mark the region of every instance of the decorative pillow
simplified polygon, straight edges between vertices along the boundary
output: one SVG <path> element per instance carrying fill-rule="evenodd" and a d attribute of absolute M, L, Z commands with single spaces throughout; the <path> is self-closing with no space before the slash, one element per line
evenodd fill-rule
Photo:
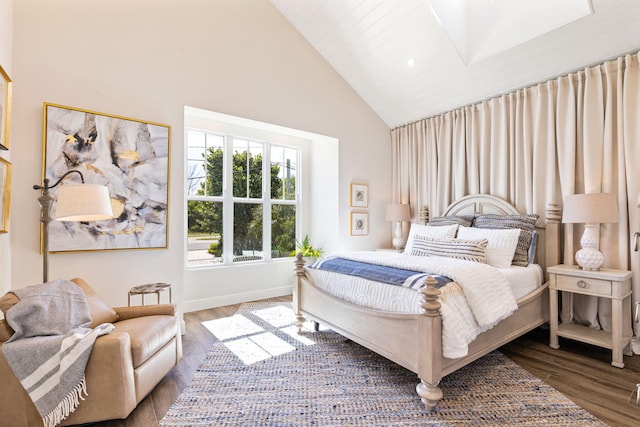
<path fill-rule="evenodd" d="M 481 229 L 477 228 L 460 226 L 458 229 L 458 239 L 488 239 L 488 244 L 486 248 L 487 264 L 491 265 L 498 268 L 505 268 L 511 265 L 519 239 L 520 229 L 507 229 L 503 230 L 497 229 Z"/>
<path fill-rule="evenodd" d="M 486 253 L 488 243 L 488 239 L 468 240 L 451 238 L 435 239 L 426 238 L 422 236 L 416 236 L 411 253 L 412 256 L 441 256 L 477 262 L 486 263 L 487 258 Z"/>
<path fill-rule="evenodd" d="M 532 237 L 530 245 L 528 251 L 528 262 L 531 263 L 535 263 L 535 260 L 537 248 L 538 233 L 535 229 L 532 233 Z"/>
<path fill-rule="evenodd" d="M 427 238 L 435 239 L 446 238 L 451 238 L 455 237 L 458 226 L 457 224 L 447 225 L 448 226 L 430 227 L 425 225 L 413 223 L 411 227 L 405 249 L 404 254 L 410 254 L 414 239 L 417 235 Z"/>
<path fill-rule="evenodd" d="M 115 311 L 105 302 L 99 298 L 94 290 L 87 282 L 80 278 L 75 278 L 70 280 L 80 287 L 86 297 L 91 317 L 91 321 L 90 328 L 94 328 L 103 323 L 112 323 L 117 321 L 119 317 Z"/>
<path fill-rule="evenodd" d="M 537 214 L 519 215 L 506 215 L 487 214 L 476 216 L 473 227 L 489 229 L 508 229 L 515 228 L 521 230 L 520 236 L 512 264 L 520 266 L 528 266 L 528 252 L 532 239 L 532 235 L 535 228 L 535 224 L 539 217 Z"/>
<path fill-rule="evenodd" d="M 430 218 L 429 223 L 426 225 L 433 226 L 439 226 L 455 224 L 462 225 L 467 227 L 471 227 L 475 216 L 471 215 L 462 215 L 460 216 L 446 216 Z"/>

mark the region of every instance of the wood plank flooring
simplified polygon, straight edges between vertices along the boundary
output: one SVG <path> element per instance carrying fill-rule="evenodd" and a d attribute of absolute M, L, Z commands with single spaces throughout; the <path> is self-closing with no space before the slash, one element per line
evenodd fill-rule
<path fill-rule="evenodd" d="M 624 357 L 625 369 L 615 368 L 610 365 L 611 351 L 561 338 L 559 350 L 553 350 L 548 346 L 549 336 L 548 330 L 540 328 L 502 347 L 501 351 L 525 369 L 556 389 L 609 425 L 619 427 L 640 425 L 640 407 L 636 405 L 636 384 L 640 382 L 640 356 Z M 185 313 L 186 333 L 183 337 L 184 358 L 142 402 L 126 420 L 116 420 L 93 424 L 102 427 L 151 427 L 156 426 L 184 387 L 190 382 L 191 377 L 206 355 L 208 349 L 217 339 L 201 325 L 201 322 L 233 315 L 241 304 Z M 266 301 L 291 301 L 291 296 L 270 299 Z"/>

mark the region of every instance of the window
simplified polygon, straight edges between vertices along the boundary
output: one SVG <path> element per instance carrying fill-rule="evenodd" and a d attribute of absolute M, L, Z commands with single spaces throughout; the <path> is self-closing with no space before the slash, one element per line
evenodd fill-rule
<path fill-rule="evenodd" d="M 187 134 L 187 154 L 188 266 L 195 266 L 267 260 L 290 257 L 295 248 L 296 224 L 299 211 L 296 180 L 300 156 L 298 148 L 279 144 L 194 129 L 188 129 Z"/>

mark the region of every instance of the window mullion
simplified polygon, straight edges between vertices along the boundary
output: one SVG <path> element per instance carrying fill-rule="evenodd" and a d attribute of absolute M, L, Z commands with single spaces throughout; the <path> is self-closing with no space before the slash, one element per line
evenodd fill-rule
<path fill-rule="evenodd" d="M 271 219 L 272 215 L 271 202 L 271 144 L 266 143 L 262 146 L 264 147 L 263 156 L 264 160 L 262 165 L 263 187 L 262 197 L 263 201 L 263 252 L 263 256 L 265 260 L 270 260 L 272 251 L 271 245 L 272 239 L 272 234 Z"/>
<path fill-rule="evenodd" d="M 233 137 L 226 135 L 224 139 L 223 188 L 223 264 L 233 264 L 233 229 L 234 211 L 233 188 Z"/>

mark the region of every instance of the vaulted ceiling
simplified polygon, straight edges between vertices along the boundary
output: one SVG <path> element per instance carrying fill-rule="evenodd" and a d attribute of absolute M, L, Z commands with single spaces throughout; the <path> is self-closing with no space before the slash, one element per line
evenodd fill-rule
<path fill-rule="evenodd" d="M 486 99 L 581 69 L 640 49 L 640 0 L 312 0 L 271 0 L 284 16 L 335 69 L 391 128 Z"/>

